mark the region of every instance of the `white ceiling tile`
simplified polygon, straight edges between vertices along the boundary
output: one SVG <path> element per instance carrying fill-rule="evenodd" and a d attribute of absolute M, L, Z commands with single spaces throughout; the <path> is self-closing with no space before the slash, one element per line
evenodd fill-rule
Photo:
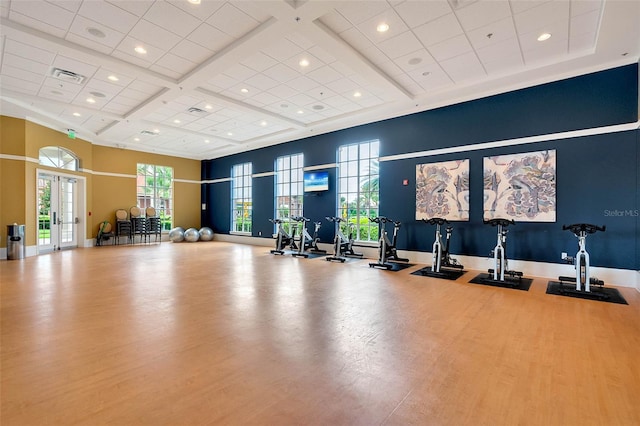
<path fill-rule="evenodd" d="M 215 52 L 219 51 L 228 45 L 233 41 L 233 38 L 227 34 L 210 25 L 203 23 L 192 32 L 187 38 L 187 39 Z"/>
<path fill-rule="evenodd" d="M 331 11 L 320 18 L 320 21 L 334 32 L 338 34 L 352 27 L 352 24 L 342 15 L 335 11 Z"/>
<path fill-rule="evenodd" d="M 111 84 L 115 86 L 125 87 L 129 85 L 134 79 L 124 74 L 119 72 L 115 72 L 105 68 L 100 68 L 94 75 L 93 80 L 99 80 Z M 116 76 L 119 79 L 116 81 L 111 81 L 108 77 L 112 75 Z"/>
<path fill-rule="evenodd" d="M 342 75 L 329 66 L 325 66 L 318 69 L 307 73 L 307 76 L 321 84 L 325 85 L 333 81 L 341 79 Z"/>
<path fill-rule="evenodd" d="M 88 40 L 113 48 L 117 46 L 125 36 L 124 34 L 105 26 L 99 23 L 83 17 L 81 16 L 76 16 L 69 30 L 69 32 Z M 94 28 L 102 31 L 106 36 L 102 38 L 94 36 L 87 31 L 90 28 Z"/>
<path fill-rule="evenodd" d="M 252 77 L 246 80 L 246 84 L 247 83 L 263 91 L 265 91 L 278 86 L 278 82 L 271 78 L 261 74 L 257 74 Z"/>
<path fill-rule="evenodd" d="M 465 31 L 470 31 L 511 16 L 511 11 L 508 0 L 493 0 L 489 1 L 479 1 L 471 4 L 463 8 L 455 10 L 455 13 L 461 25 Z"/>
<path fill-rule="evenodd" d="M 208 59 L 214 55 L 213 51 L 202 46 L 187 39 L 183 39 L 172 49 L 172 53 L 183 58 L 196 63 L 200 63 Z"/>
<path fill-rule="evenodd" d="M 1 77 L 2 79 L 7 76 L 26 81 L 32 83 L 40 85 L 44 79 L 44 75 L 42 74 L 31 72 L 24 69 L 14 67 L 5 63 L 3 63 L 1 71 Z"/>
<path fill-rule="evenodd" d="M 318 46 L 313 46 L 306 50 L 315 57 L 319 59 L 326 64 L 330 64 L 336 61 L 336 58 L 324 49 Z"/>
<path fill-rule="evenodd" d="M 263 74 L 279 82 L 280 83 L 284 83 L 295 79 L 300 76 L 300 73 L 286 65 L 280 63 L 268 69 L 263 71 Z"/>
<path fill-rule="evenodd" d="M 467 36 L 474 48 L 477 49 L 482 48 L 509 39 L 516 37 L 515 29 L 512 18 L 507 18 L 467 32 Z"/>
<path fill-rule="evenodd" d="M 522 34 L 541 31 L 545 27 L 551 22 L 563 20 L 567 21 L 569 17 L 569 2 L 561 1 L 552 1 L 518 14 L 514 15 L 514 20 L 518 34 Z"/>
<path fill-rule="evenodd" d="M 261 52 L 258 52 L 245 59 L 240 63 L 256 71 L 261 72 L 273 66 L 279 62 L 276 60 L 269 56 L 268 56 Z"/>
<path fill-rule="evenodd" d="M 163 2 L 155 2 L 142 18 L 156 25 L 166 29 L 184 38 L 197 28 L 201 22 L 200 20 L 179 8 L 169 3 Z"/>
<path fill-rule="evenodd" d="M 303 49 L 290 41 L 286 39 L 281 39 L 281 40 L 270 45 L 266 47 L 262 50 L 263 53 L 276 60 L 282 62 L 287 60 L 294 56 L 301 54 L 303 51 Z"/>
<path fill-rule="evenodd" d="M 73 13 L 77 12 L 82 2 L 82 0 L 55 0 L 53 1 L 49 1 L 50 3 L 54 3 L 55 5 Z"/>
<path fill-rule="evenodd" d="M 11 10 L 18 13 L 63 30 L 67 30 L 73 19 L 74 13 L 64 9 L 55 4 L 45 2 L 25 1 L 13 1 L 11 5 Z"/>
<path fill-rule="evenodd" d="M 430 22 L 413 29 L 415 34 L 425 47 L 428 47 L 432 45 L 443 41 L 461 34 L 464 33 L 454 14 L 450 13 Z"/>
<path fill-rule="evenodd" d="M 55 57 L 55 53 L 39 48 L 39 47 L 17 41 L 7 37 L 4 47 L 4 51 L 7 53 L 11 53 L 17 56 L 20 56 L 39 63 L 49 65 Z"/>
<path fill-rule="evenodd" d="M 512 38 L 486 46 L 480 49 L 475 49 L 478 56 L 483 63 L 499 61 L 501 57 L 505 56 L 520 55 L 520 47 L 517 38 Z"/>
<path fill-rule="evenodd" d="M 360 30 L 354 27 L 340 33 L 340 37 L 356 50 L 361 52 L 374 46 L 375 46 Z"/>
<path fill-rule="evenodd" d="M 50 66 L 8 53 L 3 56 L 3 66 L 7 65 L 16 68 L 33 72 L 39 74 L 43 76 L 49 74 Z"/>
<path fill-rule="evenodd" d="M 138 17 L 142 17 L 147 11 L 151 7 L 155 0 L 106 0 L 110 3 L 119 8 L 123 9 L 128 12 Z"/>
<path fill-rule="evenodd" d="M 389 8 L 389 5 L 383 1 L 368 1 L 366 2 L 355 1 L 351 2 L 343 2 L 338 4 L 340 5 L 336 9 L 340 14 L 353 24 L 357 25 L 373 17 Z"/>
<path fill-rule="evenodd" d="M 138 21 L 138 17 L 115 5 L 102 1 L 84 1 L 78 13 L 82 16 L 97 22 L 99 22 L 108 27 L 116 30 L 126 35 L 135 25 Z"/>
<path fill-rule="evenodd" d="M 476 56 L 474 52 L 465 54 L 440 62 L 440 64 L 443 69 L 453 81 L 457 83 L 468 80 L 477 79 L 486 76 L 486 72 Z"/>
<path fill-rule="evenodd" d="M 453 84 L 452 80 L 449 77 L 439 65 L 434 63 L 435 64 L 429 64 L 423 68 L 411 71 L 409 74 L 412 80 L 416 82 L 420 87 L 428 92 L 431 92 L 443 87 L 449 86 Z"/>
<path fill-rule="evenodd" d="M 165 52 L 165 51 L 154 46 L 143 43 L 147 53 L 143 55 L 136 53 L 134 49 L 141 44 L 138 39 L 130 37 L 125 37 L 112 54 L 114 56 L 129 62 L 140 65 L 146 68 L 147 67 L 159 59 Z"/>
<path fill-rule="evenodd" d="M 225 3 L 222 7 L 215 12 L 211 17 L 207 19 L 207 23 L 208 23 L 225 33 L 237 38 L 242 36 L 258 26 L 260 24 L 256 20 L 240 10 L 230 3 Z"/>
<path fill-rule="evenodd" d="M 379 43 L 379 48 L 392 59 L 398 58 L 424 47 L 411 31 L 407 31 L 392 38 Z"/>
<path fill-rule="evenodd" d="M 12 11 L 10 10 L 9 19 L 18 23 L 54 36 L 59 38 L 63 38 L 67 31 L 57 27 L 41 21 L 37 20 L 25 15 Z"/>
<path fill-rule="evenodd" d="M 71 71 L 75 73 L 80 74 L 88 78 L 91 78 L 97 70 L 96 66 L 64 56 L 58 55 L 54 60 L 52 64 L 53 67 L 62 68 L 60 69 Z"/>
<path fill-rule="evenodd" d="M 558 20 L 556 21 L 550 22 L 536 31 L 528 33 L 523 33 L 519 34 L 519 39 L 521 47 L 523 51 L 539 49 L 544 47 L 546 45 L 562 42 L 566 45 L 566 40 L 568 40 L 568 34 L 569 28 L 567 20 Z M 538 41 L 537 39 L 541 32 L 547 32 L 552 35 L 550 39 L 543 41 Z"/>
<path fill-rule="evenodd" d="M 535 8 L 553 0 L 510 0 L 510 4 L 513 14 L 521 13 L 527 10 Z"/>
<path fill-rule="evenodd" d="M 318 82 L 306 76 L 299 76 L 298 78 L 292 79 L 286 84 L 296 90 L 302 92 L 306 92 L 311 90 L 319 86 Z"/>
<path fill-rule="evenodd" d="M 264 22 L 270 18 L 271 16 L 268 5 L 264 2 L 256 1 L 242 1 L 236 2 L 233 5 L 254 19 L 259 22 Z"/>
<path fill-rule="evenodd" d="M 429 51 L 436 61 L 440 62 L 452 58 L 469 52 L 473 50 L 465 35 L 460 35 L 429 47 Z"/>
<path fill-rule="evenodd" d="M 287 98 L 289 102 L 297 107 L 301 107 L 308 104 L 315 102 L 315 99 L 312 98 L 303 93 L 299 93 L 294 96 Z"/>
<path fill-rule="evenodd" d="M 208 84 L 212 85 L 218 89 L 215 90 L 223 90 L 228 89 L 234 86 L 240 82 L 234 78 L 228 76 L 223 74 L 220 74 L 215 76 L 208 80 Z"/>
<path fill-rule="evenodd" d="M 82 46 L 107 55 L 111 54 L 114 48 L 95 42 L 94 40 L 77 35 L 72 33 L 68 33 L 66 37 L 65 36 L 66 41 Z"/>
<path fill-rule="evenodd" d="M 423 67 L 427 64 L 435 62 L 434 58 L 431 55 L 426 49 L 423 48 L 416 51 L 410 53 L 404 56 L 398 58 L 394 60 L 394 63 L 404 71 L 408 71 L 419 68 Z"/>
<path fill-rule="evenodd" d="M 308 95 L 313 98 L 317 101 L 323 101 L 328 98 L 336 95 L 336 93 L 326 86 L 319 86 L 304 92 Z"/>
<path fill-rule="evenodd" d="M 205 21 L 219 9 L 224 5 L 225 1 L 203 1 L 199 4 L 193 4 L 187 1 L 181 0 L 169 0 L 168 2 L 173 5 L 180 8 L 184 11 L 197 18 L 202 21 Z"/>
<path fill-rule="evenodd" d="M 262 92 L 251 96 L 251 99 L 255 101 L 261 105 L 265 105 L 272 104 L 276 102 L 281 99 L 281 97 L 277 97 L 272 94 L 268 92 Z"/>
<path fill-rule="evenodd" d="M 298 91 L 288 86 L 283 84 L 273 88 L 268 91 L 270 94 L 278 98 L 279 99 L 285 99 L 298 93 Z"/>
<path fill-rule="evenodd" d="M 322 61 L 314 56 L 308 52 L 302 52 L 282 62 L 287 65 L 291 68 L 298 71 L 301 74 L 307 74 L 325 65 Z M 309 65 L 305 67 L 300 66 L 299 64 L 302 59 L 308 60 Z"/>
<path fill-rule="evenodd" d="M 481 60 L 486 70 L 489 75 L 499 74 L 503 74 L 516 71 L 520 69 L 524 66 L 522 56 L 519 51 L 518 53 L 510 55 L 502 55 L 494 61 L 487 61 Z"/>
<path fill-rule="evenodd" d="M 570 24 L 570 37 L 578 36 L 582 34 L 589 33 L 593 33 L 597 32 L 599 26 L 600 18 L 600 13 L 599 9 L 594 11 L 585 13 L 572 18 Z"/>
<path fill-rule="evenodd" d="M 559 56 L 568 52 L 568 43 L 566 38 L 562 40 L 556 38 L 555 40 L 550 39 L 543 43 L 542 42 L 540 47 L 536 49 L 531 49 L 523 51 L 524 59 L 527 66 L 534 64 L 545 63 L 555 60 Z"/>
<path fill-rule="evenodd" d="M 339 108 L 344 105 L 352 103 L 353 102 L 343 96 L 339 95 L 336 95 L 331 97 L 324 100 L 323 102 L 327 105 L 332 108 Z"/>
<path fill-rule="evenodd" d="M 300 47 L 303 50 L 307 50 L 314 46 L 314 43 L 312 42 L 305 36 L 296 31 L 295 31 L 285 37 L 289 41 Z"/>
<path fill-rule="evenodd" d="M 395 79 L 395 76 L 404 74 L 406 72 L 393 61 L 389 60 L 388 61 L 381 63 L 375 65 L 381 70 L 388 76 Z"/>
<path fill-rule="evenodd" d="M 168 31 L 162 27 L 145 20 L 140 20 L 129 33 L 129 37 L 134 38 L 146 45 L 154 46 L 166 52 L 177 44 L 181 39 L 180 37 L 172 32 Z"/>
<path fill-rule="evenodd" d="M 395 7 L 396 11 L 410 28 L 415 28 L 452 12 L 452 10 L 447 0 L 431 0 L 429 1 L 404 1 Z"/>
<path fill-rule="evenodd" d="M 330 66 L 338 72 L 344 77 L 348 77 L 356 73 L 348 66 L 341 62 L 337 61 L 336 62 L 332 62 Z"/>
<path fill-rule="evenodd" d="M 170 69 L 182 75 L 187 73 L 196 67 L 196 63 L 192 62 L 171 53 L 167 53 L 158 60 L 154 65 L 155 65 Z"/>
<path fill-rule="evenodd" d="M 88 90 L 101 92 L 111 97 L 115 96 L 123 90 L 123 87 L 114 84 L 110 82 L 107 82 L 93 78 L 87 82 L 86 87 Z"/>
<path fill-rule="evenodd" d="M 569 52 L 574 53 L 591 50 L 595 47 L 596 35 L 598 33 L 583 33 L 579 35 L 570 37 Z"/>
<path fill-rule="evenodd" d="M 585 13 L 596 11 L 600 11 L 603 5 L 604 1 L 602 0 L 571 0 L 571 16 L 575 17 Z"/>
<path fill-rule="evenodd" d="M 348 78 L 344 78 L 325 84 L 328 88 L 337 93 L 344 93 L 350 91 L 352 92 L 359 88 L 360 85 Z"/>
<path fill-rule="evenodd" d="M 225 70 L 224 74 L 232 78 L 237 81 L 243 81 L 257 74 L 258 73 L 254 70 L 241 64 L 237 64 L 226 70 Z"/>
<path fill-rule="evenodd" d="M 368 38 L 375 43 L 381 42 L 399 35 L 410 29 L 395 11 L 394 9 L 388 8 L 381 13 L 357 25 L 357 28 Z M 382 33 L 377 31 L 378 24 L 386 23 L 389 27 L 387 31 Z"/>

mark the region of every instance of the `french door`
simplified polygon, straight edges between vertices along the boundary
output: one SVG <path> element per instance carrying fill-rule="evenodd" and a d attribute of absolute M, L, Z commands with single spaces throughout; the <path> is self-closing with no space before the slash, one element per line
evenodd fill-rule
<path fill-rule="evenodd" d="M 38 253 L 77 247 L 78 245 L 78 202 L 77 179 L 72 177 L 40 172 L 38 176 Z"/>

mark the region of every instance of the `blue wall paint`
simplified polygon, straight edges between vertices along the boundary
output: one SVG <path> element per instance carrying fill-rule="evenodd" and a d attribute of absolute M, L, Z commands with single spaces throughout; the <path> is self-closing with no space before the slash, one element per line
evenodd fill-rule
<path fill-rule="evenodd" d="M 585 222 L 607 225 L 607 232 L 588 237 L 587 244 L 593 265 L 640 270 L 640 219 L 632 214 L 640 209 L 638 172 L 640 135 L 638 131 L 626 132 L 419 158 L 381 162 L 381 214 L 403 222 L 398 241 L 399 248 L 430 252 L 433 239 L 433 228 L 415 220 L 415 164 L 470 158 L 470 221 L 456 223 L 451 249 L 453 253 L 485 257 L 495 244 L 495 229 L 482 224 L 482 158 L 487 156 L 553 149 L 557 150 L 557 223 L 519 223 L 510 229 L 508 253 L 509 258 L 559 263 L 560 252 L 576 252 L 576 238 L 561 229 L 562 224 Z M 339 145 L 377 139 L 381 141 L 381 156 L 391 155 L 632 122 L 638 121 L 638 64 L 627 66 L 411 115 L 347 129 L 219 159 L 202 161 L 202 175 L 204 180 L 228 177 L 233 164 L 252 161 L 254 173 L 273 171 L 273 162 L 277 156 L 304 152 L 306 166 L 334 163 Z M 203 226 L 210 226 L 217 232 L 228 233 L 230 224 L 230 182 L 204 184 L 203 197 L 210 207 L 203 215 Z M 269 237 L 273 229 L 267 218 L 273 217 L 274 176 L 254 178 L 253 236 Z M 336 170 L 330 169 L 330 191 L 315 195 L 305 194 L 305 215 L 314 220 L 322 219 L 321 240 L 329 243 L 334 231 L 324 217 L 334 215 L 336 210 Z M 402 186 L 402 179 L 409 179 L 410 186 Z"/>

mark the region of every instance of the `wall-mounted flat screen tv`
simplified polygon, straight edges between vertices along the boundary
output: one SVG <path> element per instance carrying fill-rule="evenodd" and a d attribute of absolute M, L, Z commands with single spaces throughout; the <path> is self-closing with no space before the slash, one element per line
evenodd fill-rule
<path fill-rule="evenodd" d="M 315 171 L 311 172 L 305 172 L 303 177 L 304 181 L 304 192 L 310 192 L 327 191 L 329 188 L 329 175 L 327 171 Z"/>

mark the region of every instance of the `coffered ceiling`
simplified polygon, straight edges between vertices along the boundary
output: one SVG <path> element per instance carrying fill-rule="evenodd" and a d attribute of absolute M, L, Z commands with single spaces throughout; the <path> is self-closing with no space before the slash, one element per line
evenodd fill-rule
<path fill-rule="evenodd" d="M 491 0 L 347 1 L 77 0 L 0 0 L 0 113 L 27 119 L 64 132 L 71 128 L 82 138 L 96 144 L 198 159 L 213 158 L 318 134 L 638 61 L 640 50 L 640 1 L 630 0 Z"/>

